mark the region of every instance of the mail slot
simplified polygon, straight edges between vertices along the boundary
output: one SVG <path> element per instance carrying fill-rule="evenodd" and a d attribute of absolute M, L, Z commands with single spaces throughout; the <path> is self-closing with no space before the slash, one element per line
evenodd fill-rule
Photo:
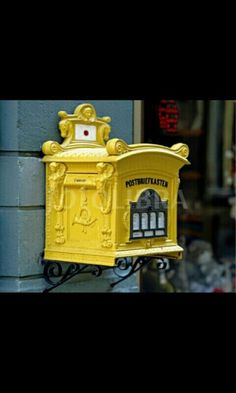
<path fill-rule="evenodd" d="M 42 149 L 45 155 L 43 159 L 46 165 L 46 222 L 45 259 L 57 261 L 109 266 L 115 266 L 119 258 L 146 256 L 166 257 L 176 259 L 181 259 L 183 250 L 177 243 L 177 198 L 179 186 L 179 171 L 188 161 L 189 150 L 187 145 L 179 143 L 171 147 L 151 144 L 137 144 L 129 145 L 121 139 L 109 139 L 111 117 L 97 117 L 95 108 L 89 104 L 81 104 L 75 110 L 73 115 L 63 111 L 59 112 L 60 119 L 59 128 L 64 140 L 62 144 L 52 141 L 45 142 Z"/>

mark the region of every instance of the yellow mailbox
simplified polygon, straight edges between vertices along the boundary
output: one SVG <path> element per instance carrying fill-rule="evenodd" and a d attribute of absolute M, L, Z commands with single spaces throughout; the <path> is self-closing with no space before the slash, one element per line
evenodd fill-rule
<path fill-rule="evenodd" d="M 108 123 L 112 120 L 108 117 L 97 118 L 95 108 L 89 104 L 82 104 L 75 109 L 74 114 L 59 112 L 61 120 L 59 124 L 61 135 L 64 139 L 62 144 L 52 141 L 45 142 L 42 149 L 45 155 L 43 159 L 46 165 L 46 231 L 45 260 L 108 266 L 114 266 L 119 258 L 146 256 L 157 256 L 177 259 L 181 258 L 183 249 L 177 244 L 177 197 L 179 185 L 179 169 L 190 162 L 187 159 L 189 152 L 188 146 L 180 143 L 170 147 L 151 144 L 128 145 L 121 139 L 109 139 L 110 127 Z"/>

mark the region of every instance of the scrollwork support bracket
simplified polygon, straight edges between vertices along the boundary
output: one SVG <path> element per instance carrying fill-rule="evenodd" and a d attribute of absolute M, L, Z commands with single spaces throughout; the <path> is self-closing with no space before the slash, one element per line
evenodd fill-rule
<path fill-rule="evenodd" d="M 45 293 L 51 292 L 54 289 L 60 286 L 74 277 L 79 274 L 87 273 L 92 275 L 96 277 L 100 277 L 105 269 L 113 269 L 114 272 L 120 279 L 110 284 L 111 288 L 115 287 L 117 285 L 127 279 L 140 270 L 145 266 L 153 259 L 157 259 L 157 268 L 160 270 L 165 270 L 169 264 L 163 258 L 153 257 L 145 257 L 141 256 L 134 260 L 133 258 L 121 258 L 117 259 L 117 265 L 114 267 L 95 265 L 86 265 L 75 263 L 65 263 L 57 261 L 45 260 L 42 258 L 40 262 L 44 267 L 43 276 L 46 282 L 51 286 L 43 291 Z"/>

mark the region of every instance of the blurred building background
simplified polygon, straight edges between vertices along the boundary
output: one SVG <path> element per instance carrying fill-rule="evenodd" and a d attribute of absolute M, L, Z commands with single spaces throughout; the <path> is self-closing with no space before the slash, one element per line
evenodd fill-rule
<path fill-rule="evenodd" d="M 236 209 L 235 205 L 236 195 L 236 156 L 235 133 L 235 102 L 231 100 L 201 100 L 197 101 L 187 100 L 177 101 L 160 100 L 162 101 L 144 101 L 143 116 L 144 125 L 142 138 L 143 142 L 154 143 L 170 146 L 178 142 L 186 143 L 190 149 L 189 159 L 192 165 L 183 168 L 180 173 L 181 182 L 179 191 L 178 210 L 178 231 L 179 243 L 183 245 L 185 249 L 184 261 L 180 262 L 170 262 L 170 266 L 165 275 L 157 278 L 157 290 L 165 291 L 165 285 L 167 291 L 192 292 L 235 292 L 235 229 Z M 143 291 L 149 291 L 148 284 L 146 287 L 144 278 Z M 167 281 L 173 285 L 168 289 Z M 163 285 L 159 285 L 161 280 Z"/>

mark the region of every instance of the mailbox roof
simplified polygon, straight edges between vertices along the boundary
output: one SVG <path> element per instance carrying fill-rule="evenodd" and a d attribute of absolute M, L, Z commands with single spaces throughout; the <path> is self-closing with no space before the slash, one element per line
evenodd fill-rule
<path fill-rule="evenodd" d="M 171 156 L 179 160 L 184 164 L 189 164 L 187 158 L 189 154 L 189 150 L 187 145 L 180 143 L 173 146 L 171 148 L 159 145 L 147 144 L 127 145 L 124 141 L 117 139 L 110 139 L 105 147 L 82 147 L 73 148 L 72 146 L 68 149 L 64 149 L 62 148 L 54 154 L 49 154 L 44 156 L 43 161 L 46 162 L 56 161 L 61 162 L 94 162 L 102 160 L 106 162 L 114 162 L 126 159 L 134 155 L 150 153 L 154 153 L 166 156 Z"/>

